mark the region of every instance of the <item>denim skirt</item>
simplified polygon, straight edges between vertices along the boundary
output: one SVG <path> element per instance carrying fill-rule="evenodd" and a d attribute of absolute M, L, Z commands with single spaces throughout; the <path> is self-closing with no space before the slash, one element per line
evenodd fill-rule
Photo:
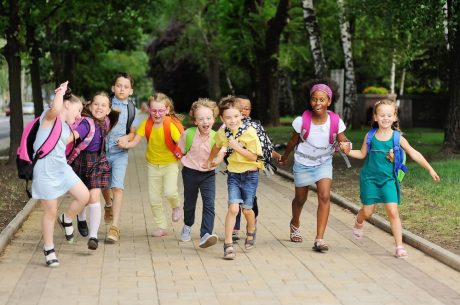
<path fill-rule="evenodd" d="M 294 182 L 296 187 L 303 187 L 315 184 L 317 182 L 322 179 L 329 178 L 327 179 L 332 179 L 332 158 L 325 162 L 316 166 L 306 166 L 298 162 L 294 162 L 293 168 Z"/>

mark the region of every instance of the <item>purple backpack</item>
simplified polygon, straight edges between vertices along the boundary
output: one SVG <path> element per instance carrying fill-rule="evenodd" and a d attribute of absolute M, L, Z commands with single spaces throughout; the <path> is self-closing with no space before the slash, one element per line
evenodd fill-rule
<path fill-rule="evenodd" d="M 17 150 L 17 156 L 16 163 L 18 171 L 18 178 L 26 180 L 26 191 L 30 199 L 31 198 L 31 194 L 27 188 L 29 180 L 32 180 L 33 176 L 33 169 L 38 159 L 41 159 L 45 157 L 54 149 L 58 142 L 62 132 L 62 120 L 58 117 L 56 118 L 50 133 L 48 137 L 36 152 L 33 149 L 33 145 L 35 141 L 37 132 L 40 126 L 40 117 L 37 117 L 26 125 L 22 134 L 20 144 Z M 34 153 L 35 152 L 35 157 L 33 157 Z"/>

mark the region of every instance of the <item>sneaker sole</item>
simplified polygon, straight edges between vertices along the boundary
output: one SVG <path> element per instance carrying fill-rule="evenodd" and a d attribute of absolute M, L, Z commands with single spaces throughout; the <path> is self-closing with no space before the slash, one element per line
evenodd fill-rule
<path fill-rule="evenodd" d="M 107 237 L 105 241 L 106 243 L 113 244 L 119 241 L 117 240 L 119 239 L 114 239 Z"/>
<path fill-rule="evenodd" d="M 202 244 L 198 246 L 201 248 L 207 248 L 216 244 L 218 240 L 218 237 L 216 236 L 211 236 Z"/>

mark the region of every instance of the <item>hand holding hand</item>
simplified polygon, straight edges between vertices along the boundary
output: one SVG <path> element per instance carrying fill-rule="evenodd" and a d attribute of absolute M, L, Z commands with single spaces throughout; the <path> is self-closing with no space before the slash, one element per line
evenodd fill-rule
<path fill-rule="evenodd" d="M 286 165 L 288 160 L 288 157 L 284 155 L 282 155 L 278 161 L 279 164 L 282 165 Z"/>
<path fill-rule="evenodd" d="M 126 149 L 128 148 L 128 144 L 129 142 L 127 138 L 128 137 L 122 136 L 124 137 L 120 137 L 117 141 L 118 146 L 121 148 Z"/>
<path fill-rule="evenodd" d="M 347 141 L 343 142 L 340 142 L 340 150 L 347 155 L 350 153 L 351 147 L 351 142 Z"/>
<path fill-rule="evenodd" d="M 235 148 L 241 147 L 241 145 L 238 141 L 234 139 L 230 139 L 228 142 L 228 147 L 232 148 L 233 149 L 237 149 Z"/>

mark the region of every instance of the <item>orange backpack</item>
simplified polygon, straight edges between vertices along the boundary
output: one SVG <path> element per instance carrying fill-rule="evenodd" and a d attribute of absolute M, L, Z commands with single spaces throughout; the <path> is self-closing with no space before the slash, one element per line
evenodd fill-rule
<path fill-rule="evenodd" d="M 164 119 L 163 124 L 164 138 L 165 136 L 165 143 L 168 148 L 174 155 L 178 159 L 182 158 L 182 153 L 176 142 L 172 139 L 171 132 L 170 124 L 173 123 L 174 125 L 179 131 L 181 133 L 185 130 L 181 122 L 177 118 L 166 115 Z M 148 142 L 150 138 L 152 128 L 154 121 L 150 115 L 145 125 L 145 136 Z"/>

